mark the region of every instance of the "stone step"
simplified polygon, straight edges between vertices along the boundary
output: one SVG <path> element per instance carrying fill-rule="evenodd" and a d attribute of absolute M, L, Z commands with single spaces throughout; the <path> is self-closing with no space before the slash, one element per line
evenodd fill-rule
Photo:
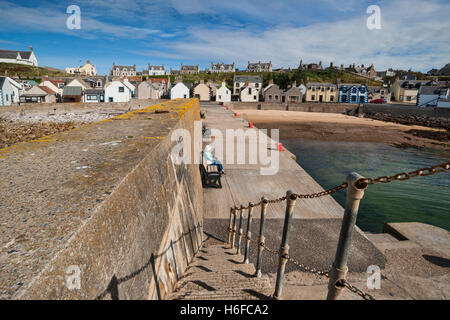
<path fill-rule="evenodd" d="M 243 256 L 234 254 L 236 249 L 230 250 L 226 245 L 210 244 L 207 242 L 195 258 L 184 276 L 179 282 L 176 289 L 168 298 L 179 300 L 185 299 L 194 300 L 237 300 L 268 299 L 273 291 L 268 277 L 264 276 L 260 278 L 253 277 L 255 272 L 255 268 L 253 264 L 242 264 Z"/>

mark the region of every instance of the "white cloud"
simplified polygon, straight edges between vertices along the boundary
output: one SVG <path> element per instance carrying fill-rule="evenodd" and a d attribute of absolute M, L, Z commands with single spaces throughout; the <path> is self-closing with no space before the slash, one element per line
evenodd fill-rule
<path fill-rule="evenodd" d="M 0 2 L 1 19 L 0 24 L 4 30 L 17 30 L 17 26 L 27 27 L 33 30 L 37 30 L 67 34 L 89 39 L 97 39 L 105 36 L 109 37 L 113 37 L 137 39 L 141 39 L 159 33 L 159 30 L 112 24 L 99 21 L 88 16 L 86 11 L 81 10 L 81 30 L 69 30 L 66 26 L 66 21 L 69 16 L 65 10 L 60 10 L 53 8 L 32 8 L 24 7 L 8 2 Z"/>
<path fill-rule="evenodd" d="M 318 23 L 302 27 L 280 27 L 264 31 L 256 32 L 243 30 L 235 31 L 219 28 L 215 29 L 193 28 L 188 29 L 186 38 L 170 44 L 170 52 L 175 56 L 182 56 L 187 60 L 199 60 L 206 63 L 212 60 L 236 61 L 241 67 L 246 66 L 248 60 L 271 60 L 277 66 L 297 66 L 300 58 L 305 62 L 322 60 L 324 64 L 332 61 L 337 64 L 363 63 L 367 65 L 374 63 L 377 70 L 393 67 L 418 70 L 425 70 L 434 66 L 441 66 L 449 62 L 450 42 L 450 21 L 447 16 L 450 11 L 450 3 L 437 3 L 414 0 L 400 0 L 381 5 L 382 30 L 370 30 L 366 28 L 367 15 L 365 10 L 353 18 L 337 21 Z"/>

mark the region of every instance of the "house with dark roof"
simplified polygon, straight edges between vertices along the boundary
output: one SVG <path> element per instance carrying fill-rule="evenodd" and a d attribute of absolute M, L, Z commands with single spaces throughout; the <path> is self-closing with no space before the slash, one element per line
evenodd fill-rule
<path fill-rule="evenodd" d="M 181 64 L 180 74 L 199 74 L 199 65 L 194 66 L 186 65 Z"/>
<path fill-rule="evenodd" d="M 339 88 L 339 96 L 338 101 L 341 103 L 361 104 L 369 102 L 368 101 L 368 90 L 366 85 L 358 84 L 342 84 Z"/>
<path fill-rule="evenodd" d="M 279 86 L 275 84 L 271 81 L 271 83 L 263 90 L 264 102 L 281 103 L 282 101 L 283 93 Z"/>
<path fill-rule="evenodd" d="M 62 99 L 64 103 L 76 102 L 76 103 L 84 101 L 83 100 L 83 88 L 80 86 L 65 86 L 63 90 Z"/>
<path fill-rule="evenodd" d="M 124 77 L 128 76 L 128 77 L 137 75 L 136 69 L 136 65 L 135 64 L 132 66 L 125 66 L 115 65 L 115 63 L 114 62 L 111 70 L 110 73 L 111 76 L 120 77 Z"/>
<path fill-rule="evenodd" d="M 297 87 L 295 81 L 291 88 L 287 89 L 283 94 L 282 102 L 293 103 L 301 103 L 303 98 L 302 85 Z"/>
<path fill-rule="evenodd" d="M 38 62 L 32 47 L 30 47 L 30 51 L 26 51 L 6 50 L 1 50 L 0 48 L 0 63 L 8 63 L 21 64 L 33 66 L 38 66 Z"/>
<path fill-rule="evenodd" d="M 264 63 L 260 61 L 255 63 L 250 63 L 252 62 L 248 61 L 248 65 L 246 71 L 249 72 L 272 72 L 272 64 L 270 60 L 268 63 Z"/>
<path fill-rule="evenodd" d="M 338 102 L 338 88 L 336 84 L 331 83 L 309 82 L 306 87 L 306 93 L 305 102 Z"/>
<path fill-rule="evenodd" d="M 45 86 L 34 86 L 28 90 L 20 96 L 20 102 L 23 103 L 55 103 L 57 99 L 56 98 L 56 92 L 49 88 Z"/>
<path fill-rule="evenodd" d="M 250 85 L 259 91 L 262 90 L 262 86 L 263 80 L 261 76 L 255 76 L 239 75 L 235 75 L 234 77 L 234 81 L 233 94 L 236 95 L 240 95 L 242 89 L 243 89 L 249 85 Z"/>
<path fill-rule="evenodd" d="M 432 85 L 429 80 L 424 81 L 416 80 L 396 80 L 391 87 L 391 96 L 393 101 L 404 103 L 413 104 L 417 104 L 418 91 L 422 85 L 426 85 L 428 82 L 428 85 Z"/>
<path fill-rule="evenodd" d="M 143 70 L 142 75 L 150 76 L 167 75 L 168 73 L 166 72 L 164 64 L 163 64 L 160 66 L 153 66 L 149 64 L 148 63 L 148 68 Z"/>
<path fill-rule="evenodd" d="M 218 64 L 211 63 L 211 73 L 234 73 L 236 70 L 234 61 L 232 64 L 226 64 L 223 62 L 221 63 L 216 63 Z"/>
<path fill-rule="evenodd" d="M 448 95 L 450 89 L 448 85 L 446 86 L 435 86 L 422 85 L 418 90 L 417 105 L 420 107 L 437 106 L 439 99 L 446 99 Z"/>
<path fill-rule="evenodd" d="M 303 70 L 322 70 L 323 68 L 322 61 L 319 62 L 319 64 L 315 63 L 304 64 L 302 59 L 301 58 L 300 63 L 298 69 L 298 70 L 302 71 Z"/>

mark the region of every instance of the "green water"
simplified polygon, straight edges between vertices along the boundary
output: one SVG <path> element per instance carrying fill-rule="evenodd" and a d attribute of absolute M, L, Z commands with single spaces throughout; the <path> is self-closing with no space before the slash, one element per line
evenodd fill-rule
<path fill-rule="evenodd" d="M 327 189 L 344 182 L 348 173 L 354 171 L 366 177 L 375 177 L 409 171 L 449 161 L 450 157 L 450 151 L 401 149 L 375 143 L 330 142 L 293 140 L 285 140 L 281 143 L 297 156 L 297 161 L 323 188 Z M 419 177 L 404 181 L 397 181 L 386 184 L 376 184 L 369 187 L 361 201 L 357 224 L 363 231 L 381 232 L 383 224 L 387 222 L 421 222 L 437 226 L 450 231 L 450 174 L 449 171 L 426 177 Z M 345 190 L 332 195 L 341 205 L 345 206 Z"/>

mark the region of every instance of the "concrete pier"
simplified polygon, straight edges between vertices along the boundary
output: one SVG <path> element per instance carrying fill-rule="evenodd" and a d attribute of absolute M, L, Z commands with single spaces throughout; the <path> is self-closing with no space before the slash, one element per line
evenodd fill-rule
<path fill-rule="evenodd" d="M 309 194 L 324 191 L 323 187 L 335 187 L 333 186 L 321 186 L 300 166 L 296 163 L 294 154 L 286 150 L 279 152 L 279 171 L 273 175 L 260 175 L 261 164 L 224 164 L 226 175 L 222 176 L 223 189 L 204 189 L 205 231 L 225 239 L 228 225 L 230 207 L 246 205 L 251 201 L 258 202 L 263 196 L 270 200 L 284 196 L 287 190 L 292 190 L 298 194 Z M 325 270 L 330 269 L 335 253 L 344 209 L 330 196 L 325 196 L 320 198 L 308 199 L 298 199 L 294 209 L 293 217 L 291 245 L 291 256 L 296 257 L 309 266 Z M 357 228 L 351 250 L 349 265 L 350 270 L 362 272 L 366 271 L 367 267 L 374 264 L 384 267 L 385 259 L 378 249 L 369 241 L 361 230 Z M 208 128 L 220 130 L 223 134 L 222 140 L 226 140 L 226 129 L 238 129 L 249 130 L 245 121 L 234 116 L 234 112 L 216 104 L 201 104 L 201 110 L 206 112 L 206 118 L 204 122 Z M 286 202 L 274 204 L 269 204 L 267 212 L 266 241 L 269 247 L 278 250 L 280 243 Z M 266 254 L 262 269 L 263 273 L 271 273 L 276 272 L 278 257 Z M 259 219 L 259 207 L 254 210 L 254 222 L 252 228 L 252 235 L 258 235 Z M 250 261 L 256 261 L 256 247 L 250 253 Z M 295 266 L 288 264 L 287 271 L 295 270 Z M 246 141 L 246 160 L 250 146 Z M 224 146 L 224 159 L 227 153 Z M 275 142 L 271 143 L 275 148 Z"/>

